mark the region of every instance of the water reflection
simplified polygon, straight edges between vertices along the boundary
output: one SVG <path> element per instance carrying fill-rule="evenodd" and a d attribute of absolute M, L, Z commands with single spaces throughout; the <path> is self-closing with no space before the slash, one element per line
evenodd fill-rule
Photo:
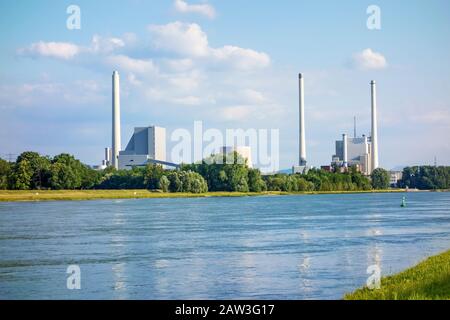
<path fill-rule="evenodd" d="M 68 298 L 111 299 L 193 299 L 197 298 L 236 299 L 244 298 L 267 299 L 340 299 L 342 295 L 366 283 L 368 265 L 381 266 L 383 275 L 406 268 L 428 255 L 450 248 L 450 193 L 415 193 L 408 196 L 408 207 L 399 211 L 398 194 L 323 195 L 240 198 L 111 200 L 74 202 L 0 203 L 0 298 L 34 298 L 63 299 Z M 65 286 L 67 260 L 79 263 L 82 270 L 82 290 L 76 293 L 68 292 Z"/>

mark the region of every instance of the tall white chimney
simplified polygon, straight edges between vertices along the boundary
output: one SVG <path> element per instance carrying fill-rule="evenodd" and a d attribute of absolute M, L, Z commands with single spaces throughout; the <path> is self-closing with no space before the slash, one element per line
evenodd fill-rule
<path fill-rule="evenodd" d="M 343 165 L 344 167 L 348 167 L 348 149 L 347 134 L 343 134 L 342 136 L 343 142 Z"/>
<path fill-rule="evenodd" d="M 114 71 L 112 77 L 112 84 L 113 88 L 112 95 L 112 160 L 112 166 L 118 169 L 119 165 L 118 164 L 118 160 L 119 152 L 121 149 L 121 141 L 120 118 L 120 82 L 119 73 L 116 71 Z"/>
<path fill-rule="evenodd" d="M 301 73 L 299 75 L 299 153 L 300 151 L 299 158 L 299 165 L 301 166 L 305 166 L 306 164 L 306 153 L 305 132 L 305 128 L 304 105 L 304 88 L 303 77 Z"/>
<path fill-rule="evenodd" d="M 371 119 L 371 146 L 372 150 L 371 155 L 371 169 L 372 171 L 377 168 L 378 168 L 379 165 L 378 160 L 378 147 L 377 124 L 377 114 L 376 87 L 376 83 L 375 81 L 371 81 Z"/>

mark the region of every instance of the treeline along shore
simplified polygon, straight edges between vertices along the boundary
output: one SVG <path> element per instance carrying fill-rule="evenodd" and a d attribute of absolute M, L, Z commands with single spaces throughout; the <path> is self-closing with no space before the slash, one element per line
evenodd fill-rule
<path fill-rule="evenodd" d="M 373 171 L 371 178 L 364 176 L 352 167 L 346 173 L 330 172 L 318 169 L 312 169 L 306 174 L 284 174 L 262 175 L 259 169 L 249 168 L 236 152 L 229 155 L 216 155 L 195 164 L 185 164 L 175 170 L 165 170 L 161 165 L 149 164 L 145 167 L 135 167 L 129 170 L 117 170 L 111 167 L 101 170 L 95 170 L 77 160 L 73 155 L 61 154 L 53 157 L 43 156 L 35 152 L 23 152 L 14 163 L 0 159 L 0 190 L 34 190 L 38 191 L 51 190 L 97 190 L 97 194 L 102 190 L 133 190 L 129 197 L 140 194 L 146 197 L 163 197 L 162 193 L 182 196 L 197 194 L 224 195 L 233 193 L 236 195 L 301 193 L 360 192 L 367 192 L 389 189 L 389 175 L 386 170 L 379 168 Z M 423 166 L 421 167 L 408 167 L 403 170 L 403 178 L 399 183 L 400 188 L 435 189 L 450 189 L 450 167 L 439 167 Z M 3 191 L 3 195 L 13 195 L 18 193 Z M 100 197 L 107 197 L 105 193 Z M 4 196 L 3 201 L 9 197 Z"/>

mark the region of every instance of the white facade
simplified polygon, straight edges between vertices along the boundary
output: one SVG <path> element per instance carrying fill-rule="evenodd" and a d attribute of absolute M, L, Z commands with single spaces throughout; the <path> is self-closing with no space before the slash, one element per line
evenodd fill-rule
<path fill-rule="evenodd" d="M 253 168 L 252 157 L 251 151 L 251 147 L 247 146 L 245 146 L 229 147 L 225 146 L 224 148 L 223 146 L 221 152 L 224 154 L 228 154 L 233 152 L 237 152 L 241 157 L 247 160 L 247 165 L 249 168 Z"/>
<path fill-rule="evenodd" d="M 391 171 L 389 172 L 390 176 L 390 183 L 391 187 L 397 187 L 397 182 L 402 179 L 403 172 L 401 171 Z"/>
<path fill-rule="evenodd" d="M 342 140 L 336 141 L 336 153 L 332 157 L 332 164 L 339 166 L 346 167 L 357 166 L 363 174 L 368 175 L 372 172 L 371 163 L 371 143 L 366 136 L 351 138 L 350 139 L 345 133 Z"/>
<path fill-rule="evenodd" d="M 149 160 L 166 161 L 166 129 L 161 127 L 153 126 L 148 127 L 136 127 L 132 136 L 129 141 L 125 150 L 120 152 L 119 157 L 119 169 L 129 169 L 135 166 L 145 166 Z"/>

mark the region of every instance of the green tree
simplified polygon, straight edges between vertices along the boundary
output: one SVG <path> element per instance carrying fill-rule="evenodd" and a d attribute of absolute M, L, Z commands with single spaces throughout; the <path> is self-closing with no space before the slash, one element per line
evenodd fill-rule
<path fill-rule="evenodd" d="M 0 159 L 0 189 L 8 189 L 9 187 L 9 183 L 11 172 L 11 166 L 9 162 L 2 159 Z"/>
<path fill-rule="evenodd" d="M 62 162 L 55 162 L 51 167 L 51 171 L 50 184 L 52 189 L 60 190 L 65 189 L 74 189 L 78 188 L 81 184 L 81 180 L 79 176 L 73 170 L 70 166 Z"/>
<path fill-rule="evenodd" d="M 249 169 L 248 172 L 248 185 L 249 191 L 254 192 L 258 192 L 265 191 L 266 189 L 266 185 L 263 179 L 262 179 L 260 170 L 256 169 Z"/>
<path fill-rule="evenodd" d="M 164 174 L 160 179 L 159 182 L 159 189 L 160 189 L 164 192 L 168 192 L 169 190 L 170 181 L 169 180 Z"/>
<path fill-rule="evenodd" d="M 385 189 L 389 188 L 390 178 L 390 176 L 388 172 L 384 169 L 380 168 L 376 168 L 371 174 L 372 186 L 375 189 Z"/>
<path fill-rule="evenodd" d="M 164 173 L 164 170 L 162 166 L 157 164 L 148 164 L 145 169 L 144 176 L 144 183 L 147 189 L 153 190 L 159 188 L 159 182 Z"/>
<path fill-rule="evenodd" d="M 182 192 L 183 188 L 182 181 L 181 181 L 179 176 L 179 172 L 174 170 L 174 171 L 169 172 L 167 176 L 170 182 L 169 189 L 172 192 Z"/>
<path fill-rule="evenodd" d="M 16 161 L 17 165 L 26 160 L 29 164 L 31 177 L 30 178 L 30 189 L 40 189 L 49 187 L 50 169 L 51 162 L 49 157 L 45 157 L 41 156 L 36 152 L 27 151 L 20 154 Z"/>
<path fill-rule="evenodd" d="M 11 179 L 12 181 L 12 187 L 13 189 L 22 190 L 28 190 L 31 188 L 31 184 L 33 172 L 32 168 L 28 160 L 25 159 L 15 164 Z"/>

